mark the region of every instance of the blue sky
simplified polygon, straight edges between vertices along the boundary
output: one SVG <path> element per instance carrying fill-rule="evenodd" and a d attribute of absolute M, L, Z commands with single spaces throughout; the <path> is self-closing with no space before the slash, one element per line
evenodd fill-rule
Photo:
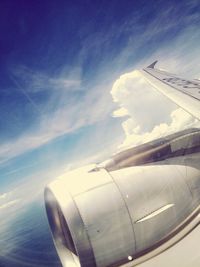
<path fill-rule="evenodd" d="M 117 145 L 122 142 L 129 122 L 124 124 L 122 118 L 113 118 L 112 113 L 121 102 L 114 103 L 113 97 L 110 93 L 115 82 L 123 74 L 144 66 L 155 59 L 159 59 L 163 66 L 172 71 L 181 72 L 185 75 L 200 75 L 199 57 L 200 25 L 200 1 L 32 1 L 11 1 L 1 1 L 0 6 L 0 115 L 0 196 L 4 196 L 0 200 L 11 201 L 9 192 L 16 192 L 15 198 L 22 196 L 26 192 L 26 188 L 31 184 L 35 195 L 43 190 L 44 184 L 72 166 L 76 166 L 102 159 L 114 151 Z M 170 113 L 173 108 L 171 106 L 166 112 Z M 171 118 L 166 116 L 166 122 Z M 161 122 L 160 118 L 155 124 Z"/>

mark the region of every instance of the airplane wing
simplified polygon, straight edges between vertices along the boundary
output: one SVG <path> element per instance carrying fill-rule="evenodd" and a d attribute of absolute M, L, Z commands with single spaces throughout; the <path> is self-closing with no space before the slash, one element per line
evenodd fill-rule
<path fill-rule="evenodd" d="M 144 78 L 155 88 L 174 102 L 179 106 L 189 113 L 195 117 L 200 120 L 200 80 L 188 80 L 184 78 L 179 77 L 176 75 L 155 68 L 157 61 L 152 63 L 152 64 L 140 71 Z"/>

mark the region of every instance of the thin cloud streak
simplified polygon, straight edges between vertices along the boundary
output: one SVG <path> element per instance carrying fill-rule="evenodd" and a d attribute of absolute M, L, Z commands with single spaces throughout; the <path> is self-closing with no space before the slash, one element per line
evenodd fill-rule
<path fill-rule="evenodd" d="M 17 200 L 13 200 L 1 205 L 0 206 L 0 210 L 5 209 L 7 209 L 16 205 L 16 203 L 17 203 L 21 200 L 19 199 L 15 199 Z"/>
<path fill-rule="evenodd" d="M 44 73 L 36 71 L 34 71 L 25 66 L 17 66 L 14 68 L 12 67 L 10 71 L 11 71 L 12 76 L 11 77 L 20 88 L 21 88 L 23 84 L 24 89 L 25 87 L 24 91 L 33 95 L 43 91 L 61 91 L 65 90 L 70 91 L 77 91 L 81 90 L 81 72 L 80 68 L 75 68 L 67 72 L 63 69 L 56 77 L 52 77 Z"/>
<path fill-rule="evenodd" d="M 0 196 L 0 200 L 5 199 L 7 195 L 7 193 L 2 194 Z"/>
<path fill-rule="evenodd" d="M 40 114 L 35 124 L 24 132 L 21 136 L 14 140 L 3 143 L 0 147 L 0 162 L 2 163 L 12 158 L 32 150 L 50 142 L 56 138 L 63 135 L 75 132 L 82 127 L 94 124 L 99 121 L 107 119 L 112 112 L 114 105 L 108 93 L 109 89 L 104 82 L 121 70 L 118 69 L 111 71 L 111 65 L 105 66 L 105 61 L 103 59 L 99 68 L 98 81 L 99 85 L 83 90 L 82 75 L 81 67 L 76 68 L 68 73 L 65 69 L 56 77 L 49 77 L 45 74 L 34 72 L 22 66 L 13 72 L 15 79 L 22 77 L 23 84 L 27 85 L 23 92 L 26 92 L 28 100 L 34 105 L 36 109 L 41 110 Z M 137 67 L 143 67 L 156 58 L 161 60 L 163 66 L 173 71 L 178 71 L 182 70 L 189 75 L 192 69 L 194 74 L 200 73 L 199 59 L 197 55 L 198 48 L 193 49 L 195 43 L 199 43 L 198 23 L 195 27 L 197 20 L 196 14 L 190 15 L 188 11 L 191 7 L 177 20 L 177 16 L 174 15 L 170 22 L 166 23 L 169 14 L 174 12 L 170 7 L 157 15 L 144 31 L 139 27 L 138 32 L 142 33 L 139 37 L 132 35 L 132 27 L 138 25 L 139 14 L 131 20 L 124 21 L 119 29 L 119 37 L 123 30 L 130 35 L 128 42 L 115 59 L 110 63 L 115 66 L 123 66 L 127 60 L 131 55 L 136 54 L 139 48 L 144 46 L 148 40 L 152 40 L 158 37 L 160 33 L 169 31 L 174 28 L 175 23 L 186 25 L 189 21 L 192 26 L 187 27 L 172 40 L 172 45 L 162 46 L 152 55 L 137 63 Z M 108 31 L 107 35 L 102 37 L 101 33 L 97 34 L 94 42 L 90 42 L 90 38 L 83 39 L 82 45 L 83 47 L 79 54 L 79 62 L 83 62 L 93 45 L 109 44 L 112 35 L 112 31 Z M 38 103 L 32 100 L 32 95 L 45 90 L 51 90 L 51 96 L 44 105 L 38 107 Z M 169 115 L 174 110 L 173 105 L 169 103 L 163 107 L 163 118 L 157 117 L 157 122 L 154 118 L 154 125 L 158 124 L 166 120 L 170 121 Z M 119 110 L 112 113 L 116 117 L 120 117 L 133 114 L 122 103 Z M 143 131 L 135 118 L 128 122 L 134 125 L 134 131 L 138 133 Z M 138 119 L 145 120 L 146 129 L 149 127 L 154 128 L 149 123 L 146 115 L 141 113 Z M 75 91 L 83 93 L 81 97 L 70 96 L 70 92 L 75 92 Z M 141 107 L 136 107 L 137 111 L 141 110 Z M 166 28 L 162 28 L 164 24 Z M 132 41 L 134 37 L 136 41 Z M 196 66 L 195 70 L 192 66 Z M 96 49 L 97 53 L 100 50 Z M 100 38 L 102 42 L 99 43 Z"/>
<path fill-rule="evenodd" d="M 110 103 L 111 98 L 109 94 L 104 91 L 110 92 L 107 88 L 103 87 L 103 91 L 99 86 L 93 92 L 85 96 L 82 100 L 82 102 L 72 103 L 66 107 L 64 106 L 59 107 L 54 113 L 48 114 L 42 114 L 39 121 L 38 125 L 39 127 L 21 136 L 17 139 L 11 142 L 5 143 L 0 146 L 0 163 L 3 163 L 10 159 L 26 152 L 30 151 L 43 145 L 53 140 L 58 137 L 74 132 L 80 128 L 89 125 L 93 124 L 108 117 L 111 112 L 112 108 L 112 103 Z"/>
<path fill-rule="evenodd" d="M 37 105 L 32 99 L 26 91 L 26 90 L 23 89 L 23 87 L 21 87 L 15 78 L 11 76 L 10 78 L 11 78 L 18 89 L 18 91 L 19 89 L 21 93 L 22 91 L 23 96 L 24 94 L 27 99 L 31 104 L 35 110 L 39 113 L 41 112 L 38 106 Z"/>

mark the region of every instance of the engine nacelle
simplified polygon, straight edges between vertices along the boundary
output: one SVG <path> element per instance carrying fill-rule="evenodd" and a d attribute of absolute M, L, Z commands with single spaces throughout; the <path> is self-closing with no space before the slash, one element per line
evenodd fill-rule
<path fill-rule="evenodd" d="M 195 227 L 199 213 L 200 195 L 200 171 L 192 167 L 175 165 L 156 165 L 154 166 L 142 166 L 126 168 L 109 172 L 102 168 L 96 169 L 92 166 L 81 168 L 63 175 L 49 185 L 45 190 L 45 202 L 48 218 L 54 241 L 57 251 L 63 265 L 68 267 L 79 266 L 85 267 L 126 266 L 133 266 L 161 252 L 175 243 Z"/>

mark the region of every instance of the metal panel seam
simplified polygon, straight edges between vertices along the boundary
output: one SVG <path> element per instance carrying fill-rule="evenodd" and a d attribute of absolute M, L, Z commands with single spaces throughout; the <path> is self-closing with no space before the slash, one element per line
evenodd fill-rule
<path fill-rule="evenodd" d="M 73 202 L 76 208 L 79 215 L 84 228 L 85 232 L 87 236 L 88 240 L 91 250 L 91 254 L 93 255 L 91 255 L 93 258 L 93 262 L 94 260 L 95 266 L 93 267 L 97 266 L 93 250 L 90 238 L 88 234 L 87 229 L 85 225 L 84 221 L 80 212 L 77 205 L 75 200 L 73 196 L 72 197 L 71 193 L 68 194 L 70 195 Z"/>
<path fill-rule="evenodd" d="M 127 212 L 131 223 L 134 239 L 135 248 L 135 252 L 137 251 L 136 248 L 137 248 L 136 243 L 136 237 L 134 229 L 133 223 L 130 212 L 129 211 L 128 206 L 124 197 L 118 185 L 113 177 L 110 173 L 109 171 L 108 173 L 112 179 L 118 190 L 124 203 L 127 210 Z"/>

